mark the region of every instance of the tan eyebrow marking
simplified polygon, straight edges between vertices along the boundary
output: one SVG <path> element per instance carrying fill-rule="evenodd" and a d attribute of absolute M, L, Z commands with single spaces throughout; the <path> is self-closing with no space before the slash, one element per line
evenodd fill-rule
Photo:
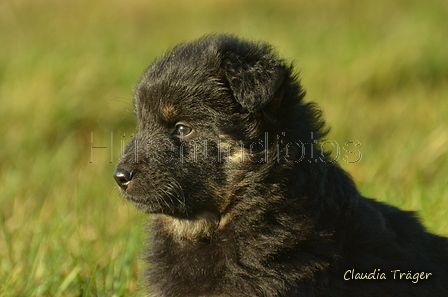
<path fill-rule="evenodd" d="M 172 105 L 166 105 L 161 108 L 161 115 L 164 120 L 168 122 L 169 122 L 173 121 L 178 114 L 178 111 L 176 107 Z"/>

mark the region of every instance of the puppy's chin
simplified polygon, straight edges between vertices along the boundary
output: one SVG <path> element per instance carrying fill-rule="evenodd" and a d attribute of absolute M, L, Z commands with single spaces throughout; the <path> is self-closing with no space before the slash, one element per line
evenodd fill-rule
<path fill-rule="evenodd" d="M 163 210 L 159 205 L 151 203 L 140 202 L 138 201 L 133 201 L 128 199 L 133 205 L 134 207 L 143 212 L 149 214 L 159 214 L 167 212 Z"/>
<path fill-rule="evenodd" d="M 182 205 L 175 205 L 168 199 L 160 197 L 148 195 L 142 196 L 138 196 L 130 195 L 127 193 L 122 191 L 122 194 L 125 199 L 132 203 L 134 207 L 143 212 L 149 214 L 165 214 L 173 216 L 184 217 L 186 216 L 186 211 Z"/>

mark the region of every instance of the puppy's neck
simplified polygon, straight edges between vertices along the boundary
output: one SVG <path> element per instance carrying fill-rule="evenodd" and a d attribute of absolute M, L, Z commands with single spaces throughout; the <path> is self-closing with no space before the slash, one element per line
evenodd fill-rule
<path fill-rule="evenodd" d="M 192 218 L 177 218 L 172 216 L 160 214 L 155 219 L 159 224 L 160 229 L 159 231 L 172 238 L 176 241 L 186 240 L 193 241 L 210 238 L 216 231 L 224 227 L 227 221 L 226 216 L 222 217 L 209 212 L 204 212 Z"/>

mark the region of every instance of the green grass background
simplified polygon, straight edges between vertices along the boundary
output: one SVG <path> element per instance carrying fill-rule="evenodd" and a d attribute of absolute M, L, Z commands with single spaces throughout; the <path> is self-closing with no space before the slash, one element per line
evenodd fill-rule
<path fill-rule="evenodd" d="M 249 38 L 266 40 L 274 44 L 282 56 L 295 63 L 301 72 L 308 99 L 320 103 L 333 130 L 328 138 L 341 144 L 359 141 L 362 159 L 355 163 L 345 163 L 342 158 L 347 153 L 341 150 L 341 165 L 352 174 L 362 193 L 408 210 L 419 210 L 426 226 L 433 232 L 448 235 L 448 2 L 444 0 L 370 0 L 264 1 L 226 0 L 182 1 L 150 0 L 41 0 L 1 0 L 0 5 L 0 296 L 137 296 L 142 287 L 139 274 L 145 265 L 138 260 L 143 245 L 145 217 L 123 202 L 111 175 L 123 144 L 127 142 L 135 126 L 131 102 L 132 90 L 140 75 L 152 59 L 177 43 L 212 32 L 236 33 Z M 94 150 L 91 164 L 91 147 L 108 147 Z"/>

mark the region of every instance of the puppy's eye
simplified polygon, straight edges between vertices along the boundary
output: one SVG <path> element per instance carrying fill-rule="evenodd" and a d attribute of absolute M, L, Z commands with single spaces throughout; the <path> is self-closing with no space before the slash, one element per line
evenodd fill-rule
<path fill-rule="evenodd" d="M 189 135 L 192 131 L 192 128 L 184 124 L 177 124 L 175 127 L 174 135 L 179 136 L 185 136 Z"/>

